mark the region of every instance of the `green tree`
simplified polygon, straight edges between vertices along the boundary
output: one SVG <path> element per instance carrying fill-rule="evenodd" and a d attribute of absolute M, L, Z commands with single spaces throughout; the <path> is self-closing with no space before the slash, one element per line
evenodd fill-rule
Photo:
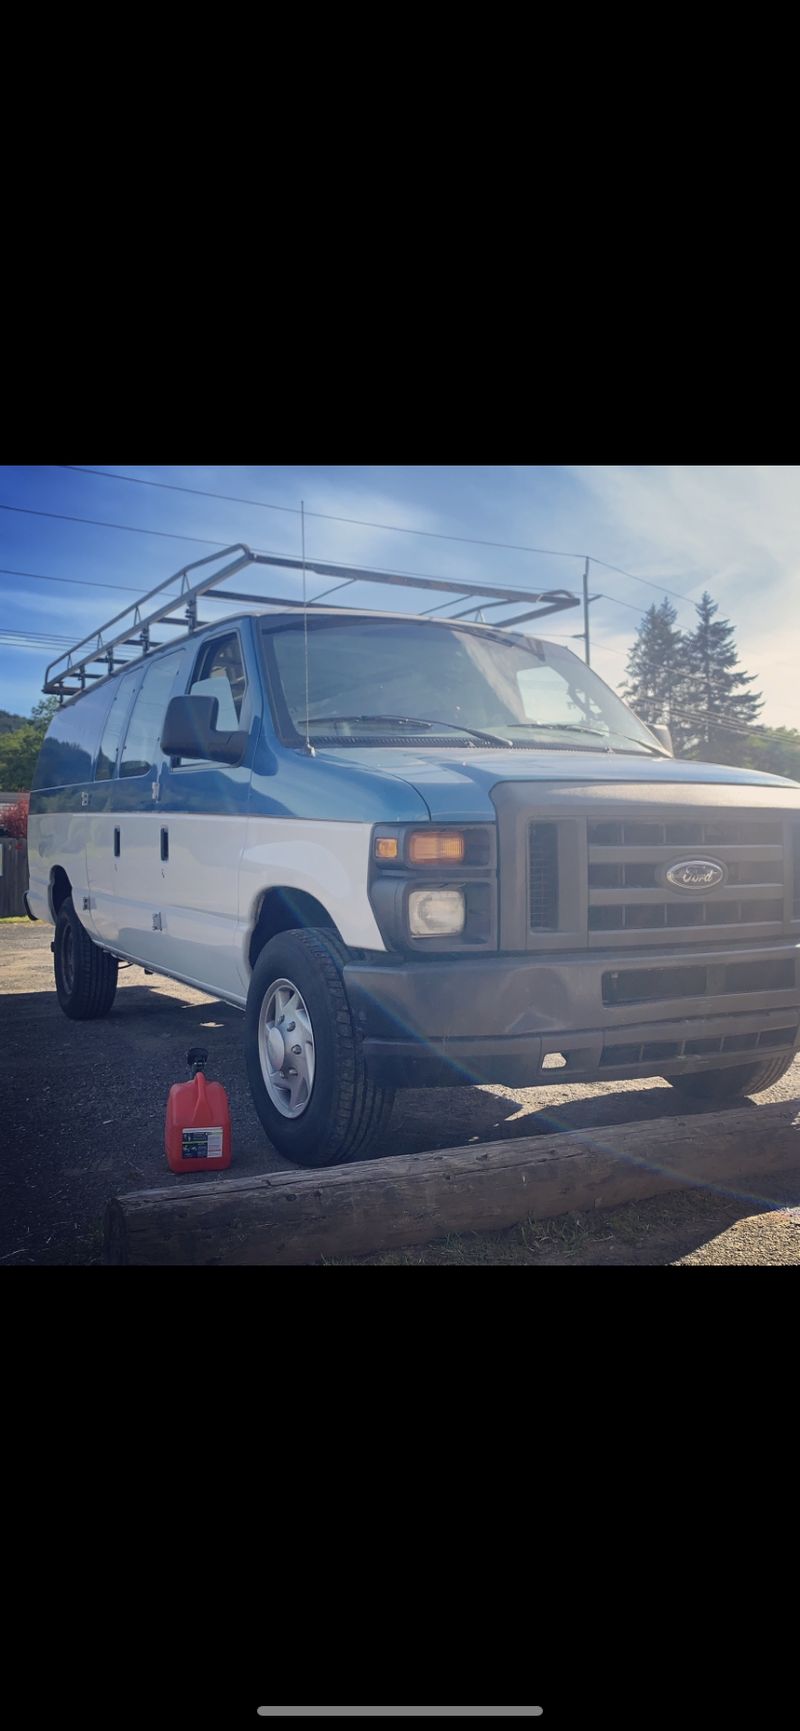
<path fill-rule="evenodd" d="M 698 621 L 695 631 L 686 637 L 683 644 L 685 682 L 681 699 L 688 736 L 686 743 L 687 754 L 708 761 L 742 762 L 743 743 L 735 745 L 731 728 L 741 727 L 744 742 L 763 705 L 761 694 L 749 690 L 757 678 L 743 672 L 739 666 L 733 625 L 727 620 L 717 618 L 718 606 L 705 591 L 696 609 Z"/>
<path fill-rule="evenodd" d="M 19 727 L 25 725 L 25 717 L 12 713 L 0 708 L 0 735 L 9 732 L 13 731 Z"/>
<path fill-rule="evenodd" d="M 31 787 L 36 763 L 44 736 L 47 727 L 27 723 L 13 732 L 0 735 L 0 787 L 4 791 L 28 791 Z"/>
<path fill-rule="evenodd" d="M 666 597 L 660 605 L 653 603 L 644 616 L 628 658 L 627 681 L 621 688 L 623 695 L 639 717 L 646 722 L 666 723 L 670 726 L 676 753 L 681 753 L 691 730 L 681 716 L 685 668 L 684 637 L 676 625 L 676 610 Z"/>
<path fill-rule="evenodd" d="M 49 696 L 41 699 L 33 706 L 30 719 L 11 717 L 18 724 L 13 731 L 0 731 L 0 789 L 5 792 L 30 791 L 37 759 L 51 719 L 59 706 L 57 697 Z"/>
<path fill-rule="evenodd" d="M 800 730 L 781 728 L 762 728 L 756 733 L 742 734 L 730 733 L 726 744 L 720 748 L 724 755 L 717 759 L 764 772 L 778 775 L 800 782 Z"/>
<path fill-rule="evenodd" d="M 45 730 L 53 716 L 59 708 L 59 698 L 54 695 L 48 695 L 41 698 L 33 707 L 31 711 L 31 720 L 38 725 L 44 724 Z"/>

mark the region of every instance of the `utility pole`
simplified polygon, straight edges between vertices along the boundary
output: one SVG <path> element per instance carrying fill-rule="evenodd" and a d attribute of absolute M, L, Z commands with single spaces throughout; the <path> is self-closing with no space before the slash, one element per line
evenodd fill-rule
<path fill-rule="evenodd" d="M 577 633 L 571 634 L 574 639 L 583 641 L 586 665 L 590 665 L 590 641 L 589 618 L 589 605 L 596 600 L 602 598 L 600 594 L 592 596 L 588 592 L 590 558 L 586 555 L 583 577 L 583 599 L 584 631 Z"/>
<path fill-rule="evenodd" d="M 590 642 L 589 619 L 589 597 L 588 590 L 590 561 L 588 555 L 585 559 L 583 579 L 584 639 L 586 664 L 590 666 Z"/>

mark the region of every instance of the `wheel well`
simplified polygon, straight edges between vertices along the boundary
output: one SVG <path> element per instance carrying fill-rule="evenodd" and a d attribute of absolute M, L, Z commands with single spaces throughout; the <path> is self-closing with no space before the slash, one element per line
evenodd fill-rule
<path fill-rule="evenodd" d="M 62 904 L 72 893 L 72 886 L 65 870 L 58 865 L 52 870 L 50 880 L 50 899 L 52 915 L 56 918 Z"/>
<path fill-rule="evenodd" d="M 288 930 L 312 927 L 325 927 L 338 932 L 338 928 L 325 908 L 316 898 L 305 892 L 285 887 L 276 887 L 266 891 L 261 901 L 249 948 L 249 960 L 251 970 L 265 944 L 280 933 Z"/>

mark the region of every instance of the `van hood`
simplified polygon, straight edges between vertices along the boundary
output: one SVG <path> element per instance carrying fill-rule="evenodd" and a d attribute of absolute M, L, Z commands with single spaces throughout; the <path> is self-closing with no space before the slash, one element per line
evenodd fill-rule
<path fill-rule="evenodd" d="M 490 791 L 500 782 L 519 781 L 557 783 L 663 785 L 665 789 L 692 784 L 768 787 L 797 789 L 800 806 L 800 782 L 733 766 L 632 754 L 562 750 L 474 750 L 465 755 L 464 748 L 411 749 L 366 747 L 317 749 L 317 757 L 345 769 L 368 768 L 411 785 L 424 800 L 434 821 L 494 820 L 496 814 Z"/>

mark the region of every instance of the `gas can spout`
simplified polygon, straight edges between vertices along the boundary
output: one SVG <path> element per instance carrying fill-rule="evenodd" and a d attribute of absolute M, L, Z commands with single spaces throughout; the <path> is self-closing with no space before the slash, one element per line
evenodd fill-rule
<path fill-rule="evenodd" d="M 208 1050 L 200 1047 L 192 1047 L 187 1054 L 187 1062 L 190 1067 L 192 1079 L 199 1073 L 204 1073 L 208 1058 Z"/>

